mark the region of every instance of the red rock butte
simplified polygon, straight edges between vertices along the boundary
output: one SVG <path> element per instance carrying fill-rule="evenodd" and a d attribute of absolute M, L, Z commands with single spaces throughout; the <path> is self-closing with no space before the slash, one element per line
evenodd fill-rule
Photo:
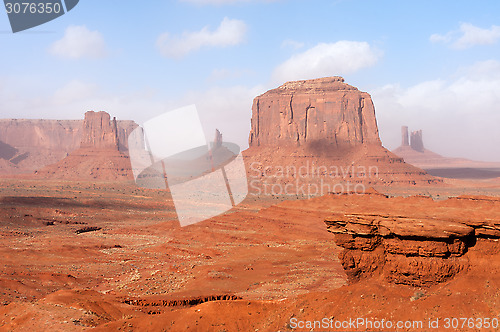
<path fill-rule="evenodd" d="M 110 115 L 108 113 L 101 111 L 100 112 L 88 111 L 85 115 L 83 126 L 83 133 L 80 145 L 81 148 L 102 149 L 109 149 L 118 150 L 117 122 L 116 118 L 110 119 Z"/>
<path fill-rule="evenodd" d="M 330 181 L 336 177 L 331 174 L 332 168 L 351 168 L 350 174 L 343 174 L 338 180 L 370 184 L 403 185 L 414 184 L 425 185 L 442 183 L 422 170 L 404 163 L 403 159 L 391 153 L 382 146 L 379 135 L 374 106 L 370 95 L 344 82 L 343 78 L 337 76 L 317 79 L 288 82 L 257 97 L 253 101 L 249 149 L 244 152 L 248 163 L 256 165 L 248 174 L 254 178 L 264 176 L 264 170 L 279 166 L 286 167 L 292 165 L 297 167 L 314 165 L 323 167 L 323 176 Z M 360 173 L 366 173 L 369 167 L 377 169 L 376 174 L 359 176 L 354 172 L 355 167 Z M 321 180 L 319 176 L 314 175 L 309 181 L 316 182 Z M 291 180 L 282 178 L 277 181 L 285 182 Z"/>
<path fill-rule="evenodd" d="M 320 142 L 329 144 L 353 146 L 364 144 L 380 144 L 377 125 L 373 103 L 369 94 L 345 83 L 343 77 L 331 77 L 311 80 L 288 82 L 254 99 L 252 110 L 252 126 L 249 141 L 249 146 L 272 145 L 302 145 L 307 143 Z"/>
<path fill-rule="evenodd" d="M 36 119 L 0 119 L 0 174 L 31 174 L 35 171 L 59 161 L 75 150 L 79 148 L 82 143 L 83 128 L 90 123 L 84 124 L 84 120 L 58 120 Z M 134 121 L 126 120 L 117 120 L 116 122 L 119 150 L 123 153 L 127 154 L 127 135 L 138 126 Z M 83 143 L 88 146 L 94 141 L 98 140 L 97 136 L 91 140 Z M 97 135 L 96 130 L 101 127 L 97 126 L 94 131 Z"/>
<path fill-rule="evenodd" d="M 118 134 L 117 122 L 115 118 L 111 120 L 109 114 L 102 111 L 100 112 L 86 111 L 81 131 L 82 132 L 80 148 L 70 153 L 67 157 L 56 163 L 48 166 L 36 172 L 37 176 L 48 178 L 75 180 L 132 180 L 132 174 L 128 155 L 120 152 L 120 142 Z"/>

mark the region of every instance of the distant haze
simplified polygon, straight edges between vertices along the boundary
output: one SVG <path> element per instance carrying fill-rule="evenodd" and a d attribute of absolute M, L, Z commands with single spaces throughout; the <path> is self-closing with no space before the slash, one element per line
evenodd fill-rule
<path fill-rule="evenodd" d="M 391 150 L 400 144 L 400 126 L 407 125 L 412 130 L 422 129 L 425 147 L 445 156 L 500 162 L 500 17 L 500 1 L 483 1 L 480 6 L 473 2 L 461 2 L 451 6 L 446 2 L 430 3 L 389 1 L 382 5 L 375 1 L 225 1 L 215 0 L 193 1 L 148 1 L 139 5 L 124 2 L 118 9 L 114 4 L 95 0 L 81 2 L 67 15 L 24 33 L 0 33 L 0 118 L 82 119 L 86 110 L 104 110 L 120 119 L 130 119 L 141 123 L 175 108 L 196 104 L 209 141 L 216 127 L 221 130 L 225 140 L 246 147 L 250 125 L 252 101 L 254 97 L 289 80 L 342 75 L 346 82 L 373 96 L 382 143 Z M 0 31 L 11 31 L 7 15 L 0 15 Z"/>

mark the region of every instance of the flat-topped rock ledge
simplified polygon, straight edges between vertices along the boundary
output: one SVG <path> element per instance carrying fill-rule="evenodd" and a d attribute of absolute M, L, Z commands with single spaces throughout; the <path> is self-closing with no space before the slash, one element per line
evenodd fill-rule
<path fill-rule="evenodd" d="M 468 248 L 473 246 L 479 238 L 500 239 L 500 220 L 490 219 L 460 221 L 429 218 L 411 218 L 403 216 L 378 215 L 374 214 L 353 214 L 335 214 L 325 220 L 329 232 L 335 235 L 334 239 L 336 244 L 344 248 L 340 256 L 342 264 L 350 280 L 355 281 L 360 278 L 377 275 L 383 276 L 387 281 L 417 286 L 425 286 L 449 280 L 461 271 L 467 268 L 468 262 L 466 255 Z"/>

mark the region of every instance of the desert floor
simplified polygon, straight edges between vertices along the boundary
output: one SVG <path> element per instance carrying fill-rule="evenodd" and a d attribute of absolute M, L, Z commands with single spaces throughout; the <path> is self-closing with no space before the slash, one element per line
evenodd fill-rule
<path fill-rule="evenodd" d="M 341 249 L 334 244 L 333 235 L 327 231 L 324 219 L 334 212 L 397 210 L 397 200 L 390 202 L 375 195 L 329 195 L 309 200 L 287 200 L 282 197 L 257 197 L 249 195 L 243 204 L 223 215 L 186 227 L 179 227 L 171 197 L 165 192 L 138 188 L 131 183 L 103 183 L 8 179 L 0 179 L 0 331 L 24 330 L 39 331 L 77 331 L 93 328 L 100 330 L 150 331 L 287 331 L 297 327 L 292 323 L 326 319 L 341 322 L 359 318 L 376 320 L 423 321 L 423 328 L 403 328 L 398 330 L 429 330 L 429 321 L 439 320 L 439 330 L 444 330 L 444 319 L 465 317 L 500 318 L 500 246 L 494 239 L 480 242 L 468 252 L 471 267 L 449 282 L 423 288 L 388 283 L 382 278 L 367 279 L 350 285 L 337 256 Z M 426 195 L 433 197 L 414 204 L 410 215 L 432 214 L 439 202 L 461 194 L 500 196 L 499 185 L 452 180 L 447 182 L 461 187 L 405 188 L 375 188 L 392 196 Z M 473 211 L 479 217 L 488 217 L 488 211 Z M 353 330 L 349 328 L 317 328 L 313 330 Z M 467 206 L 456 206 L 469 214 Z"/>

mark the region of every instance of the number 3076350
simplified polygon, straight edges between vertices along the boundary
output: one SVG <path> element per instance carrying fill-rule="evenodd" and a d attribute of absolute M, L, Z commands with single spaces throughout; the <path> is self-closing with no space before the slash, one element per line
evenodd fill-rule
<path fill-rule="evenodd" d="M 62 9 L 60 3 L 34 3 L 36 2 L 11 3 L 7 2 L 5 5 L 7 14 L 49 14 L 56 13 L 56 14 L 60 13 Z"/>

